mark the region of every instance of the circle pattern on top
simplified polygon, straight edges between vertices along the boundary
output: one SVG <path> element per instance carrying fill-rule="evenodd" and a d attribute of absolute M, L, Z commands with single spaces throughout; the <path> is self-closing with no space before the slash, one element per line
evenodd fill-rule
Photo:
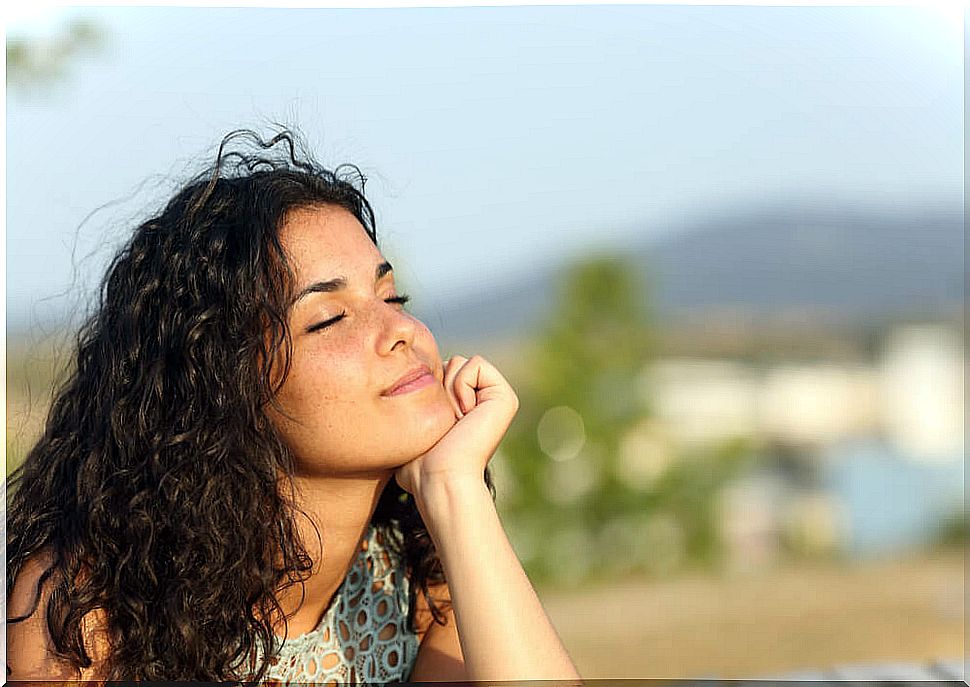
<path fill-rule="evenodd" d="M 283 685 L 312 682 L 323 684 L 404 682 L 408 679 L 418 652 L 418 637 L 407 628 L 409 583 L 402 562 L 386 548 L 383 532 L 371 524 L 354 565 L 342 583 L 317 628 L 308 633 L 281 641 L 278 653 L 269 660 L 271 665 L 264 681 Z"/>

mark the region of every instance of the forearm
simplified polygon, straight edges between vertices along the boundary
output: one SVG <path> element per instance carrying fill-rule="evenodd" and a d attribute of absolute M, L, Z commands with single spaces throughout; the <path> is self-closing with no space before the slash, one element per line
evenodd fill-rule
<path fill-rule="evenodd" d="M 442 483 L 424 490 L 418 505 L 441 559 L 451 594 L 468 680 L 578 679 L 579 675 L 555 631 L 507 539 L 489 492 L 483 482 Z"/>

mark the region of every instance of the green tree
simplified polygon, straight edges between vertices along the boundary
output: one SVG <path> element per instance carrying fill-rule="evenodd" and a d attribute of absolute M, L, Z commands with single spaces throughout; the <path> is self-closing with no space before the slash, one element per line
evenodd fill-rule
<path fill-rule="evenodd" d="M 646 480 L 631 480 L 629 464 L 648 468 L 659 459 L 651 453 L 677 450 L 652 436 L 649 389 L 644 386 L 643 371 L 654 355 L 656 338 L 648 287 L 638 267 L 621 257 L 602 255 L 582 260 L 565 269 L 557 289 L 556 305 L 527 349 L 529 376 L 519 382 L 520 409 L 501 447 L 502 463 L 516 487 L 503 505 L 511 537 L 528 572 L 538 580 L 576 582 L 628 572 L 669 570 L 686 562 L 710 562 L 719 553 L 714 499 L 722 484 L 737 470 L 746 447 L 736 442 L 711 451 L 671 456 Z"/>
<path fill-rule="evenodd" d="M 9 87 L 20 90 L 28 90 L 38 86 L 48 87 L 65 78 L 70 65 L 86 54 L 90 54 L 103 47 L 106 37 L 104 30 L 92 21 L 77 18 L 56 35 L 45 38 L 10 35 L 6 37 L 6 82 Z"/>

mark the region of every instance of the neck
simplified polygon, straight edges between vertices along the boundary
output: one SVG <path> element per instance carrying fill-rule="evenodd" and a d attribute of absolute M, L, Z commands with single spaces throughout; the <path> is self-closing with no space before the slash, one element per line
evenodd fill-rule
<path fill-rule="evenodd" d="M 304 584 L 305 598 L 299 584 L 282 591 L 278 599 L 287 615 L 293 614 L 287 622 L 287 635 L 293 637 L 311 631 L 317 627 L 331 600 L 357 558 L 362 541 L 383 489 L 393 477 L 393 472 L 386 472 L 343 477 L 302 475 L 294 477 L 297 502 L 304 514 L 297 514 L 297 527 L 303 543 L 313 562 L 311 574 Z M 280 622 L 277 631 L 282 636 L 283 628 Z"/>

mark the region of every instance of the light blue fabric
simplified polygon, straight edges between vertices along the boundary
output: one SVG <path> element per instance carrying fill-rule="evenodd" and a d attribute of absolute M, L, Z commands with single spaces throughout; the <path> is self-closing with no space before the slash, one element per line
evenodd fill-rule
<path fill-rule="evenodd" d="M 416 659 L 419 644 L 417 636 L 407 628 L 409 582 L 403 564 L 384 546 L 384 532 L 370 525 L 361 551 L 347 576 L 335 594 L 333 601 L 316 629 L 305 634 L 282 641 L 278 656 L 273 659 L 266 679 L 284 684 L 316 682 L 360 683 L 380 683 L 407 681 Z"/>

